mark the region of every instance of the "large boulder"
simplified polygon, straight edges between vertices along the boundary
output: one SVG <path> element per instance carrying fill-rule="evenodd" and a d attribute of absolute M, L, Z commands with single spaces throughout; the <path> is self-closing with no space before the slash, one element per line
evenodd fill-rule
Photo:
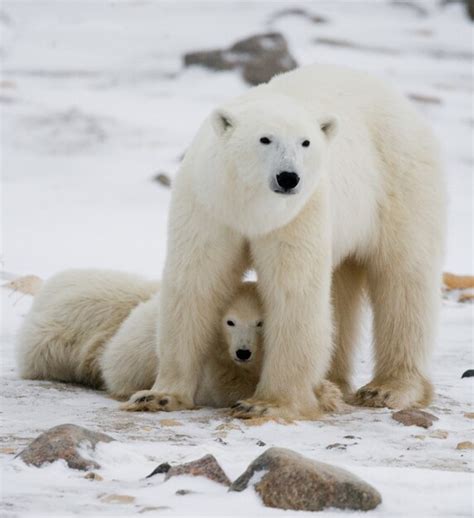
<path fill-rule="evenodd" d="M 199 65 L 217 71 L 239 69 L 245 81 L 252 85 L 268 82 L 275 74 L 286 72 L 297 67 L 297 63 L 289 51 L 288 45 L 284 37 L 279 33 L 265 33 L 252 36 L 238 41 L 226 49 L 217 49 L 206 51 L 200 51 L 184 54 L 184 66 Z"/>
<path fill-rule="evenodd" d="M 63 424 L 50 429 L 40 435 L 21 452 L 17 456 L 27 464 L 39 467 L 46 463 L 51 463 L 57 460 L 64 459 L 70 468 L 84 471 L 101 468 L 99 464 L 92 460 L 86 459 L 79 454 L 78 450 L 80 446 L 86 445 L 94 449 L 98 442 L 112 442 L 114 439 L 107 435 L 99 432 L 95 432 L 73 424 Z"/>
<path fill-rule="evenodd" d="M 373 509 L 381 503 L 381 496 L 377 490 L 356 476 L 345 470 L 325 463 L 314 461 L 288 449 L 274 447 L 267 450 L 250 464 L 246 471 L 231 485 L 230 491 L 242 491 L 252 484 L 266 506 L 288 510 L 318 511 L 333 507 L 341 509 L 346 509 L 366 511 Z"/>

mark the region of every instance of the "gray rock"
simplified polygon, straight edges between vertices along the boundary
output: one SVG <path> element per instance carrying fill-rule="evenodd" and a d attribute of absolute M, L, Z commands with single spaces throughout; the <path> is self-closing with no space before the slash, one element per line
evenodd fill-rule
<path fill-rule="evenodd" d="M 70 468 L 87 471 L 88 470 L 100 468 L 100 465 L 94 461 L 82 457 L 78 452 L 78 447 L 82 445 L 89 445 L 93 450 L 98 442 L 110 442 L 114 440 L 108 435 L 98 432 L 94 432 L 82 427 L 72 424 L 64 424 L 51 428 L 36 438 L 33 442 L 17 455 L 27 464 L 40 467 L 46 463 L 51 463 L 57 460 L 61 459 L 65 460 Z"/>
<path fill-rule="evenodd" d="M 422 427 L 426 429 L 432 426 L 433 422 L 439 420 L 436 416 L 427 412 L 417 409 L 407 409 L 399 411 L 392 413 L 392 418 L 398 422 L 406 426 L 417 426 Z"/>
<path fill-rule="evenodd" d="M 230 491 L 241 491 L 247 488 L 249 483 L 253 483 L 255 489 L 266 506 L 288 510 L 318 511 L 331 507 L 365 511 L 373 509 L 381 503 L 381 496 L 377 490 L 359 478 L 347 471 L 327 464 L 311 460 L 291 450 L 280 448 L 270 448 L 251 463 L 247 469 L 230 487 Z"/>
<path fill-rule="evenodd" d="M 231 486 L 231 482 L 213 455 L 208 454 L 198 460 L 171 467 L 167 472 L 165 479 L 165 481 L 174 476 L 184 475 L 203 476 L 209 479 L 227 486 Z"/>
<path fill-rule="evenodd" d="M 242 71 L 243 78 L 250 84 L 255 85 L 269 81 L 273 76 L 296 68 L 297 63 L 290 53 L 285 38 L 279 33 L 264 33 L 240 40 L 226 49 L 220 50 L 201 51 L 185 54 L 184 61 L 184 66 L 199 65 L 216 71 L 237 69 Z"/>

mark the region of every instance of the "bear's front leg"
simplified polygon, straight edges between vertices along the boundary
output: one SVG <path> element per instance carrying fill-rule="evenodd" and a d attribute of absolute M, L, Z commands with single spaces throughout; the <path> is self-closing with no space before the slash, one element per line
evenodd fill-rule
<path fill-rule="evenodd" d="M 160 305 L 158 315 L 157 351 L 159 360 L 158 376 L 150 390 L 137 392 L 121 409 L 132 411 L 170 411 L 194 408 L 194 398 L 200 377 L 205 354 L 214 342 L 219 323 L 221 309 L 227 304 L 234 293 L 247 266 L 244 240 L 240 235 L 212 219 L 194 200 L 192 196 L 186 197 L 181 193 L 178 203 L 173 203 L 171 208 L 168 249 L 165 269 L 160 294 Z"/>
<path fill-rule="evenodd" d="M 264 364 L 260 380 L 253 398 L 236 403 L 233 408 L 233 416 L 244 418 L 259 416 L 279 417 L 285 419 L 316 419 L 322 413 L 313 388 L 322 381 L 329 367 L 332 345 L 332 328 L 330 299 L 331 263 L 330 230 L 326 224 L 324 212 L 320 206 L 308 206 L 289 225 L 259 239 L 251 241 L 251 253 L 258 276 L 258 286 L 264 304 L 265 324 Z"/>

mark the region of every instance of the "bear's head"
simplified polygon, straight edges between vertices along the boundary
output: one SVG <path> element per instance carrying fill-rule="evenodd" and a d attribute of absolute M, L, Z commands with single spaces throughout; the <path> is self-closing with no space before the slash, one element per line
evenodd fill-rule
<path fill-rule="evenodd" d="M 288 222 L 298 213 L 318 186 L 329 142 L 335 133 L 337 125 L 336 118 L 308 111 L 292 99 L 280 94 L 268 93 L 262 100 L 262 96 L 242 102 L 236 102 L 214 112 L 211 116 L 211 122 L 214 133 L 214 152 L 218 158 L 219 167 L 212 184 L 207 185 L 208 192 L 214 192 L 225 204 L 222 217 L 230 216 L 227 221 L 245 234 L 256 234 L 271 230 Z"/>

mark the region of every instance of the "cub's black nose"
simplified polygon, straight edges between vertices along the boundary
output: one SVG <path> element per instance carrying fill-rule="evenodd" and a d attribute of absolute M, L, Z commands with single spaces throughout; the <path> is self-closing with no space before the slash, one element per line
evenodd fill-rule
<path fill-rule="evenodd" d="M 295 188 L 298 184 L 300 179 L 297 173 L 292 172 L 283 171 L 277 175 L 276 178 L 278 186 L 281 187 L 284 192 L 289 191 Z"/>
<path fill-rule="evenodd" d="M 249 360 L 252 354 L 250 350 L 246 349 L 238 349 L 236 352 L 236 356 L 239 360 L 244 361 L 245 361 Z"/>

